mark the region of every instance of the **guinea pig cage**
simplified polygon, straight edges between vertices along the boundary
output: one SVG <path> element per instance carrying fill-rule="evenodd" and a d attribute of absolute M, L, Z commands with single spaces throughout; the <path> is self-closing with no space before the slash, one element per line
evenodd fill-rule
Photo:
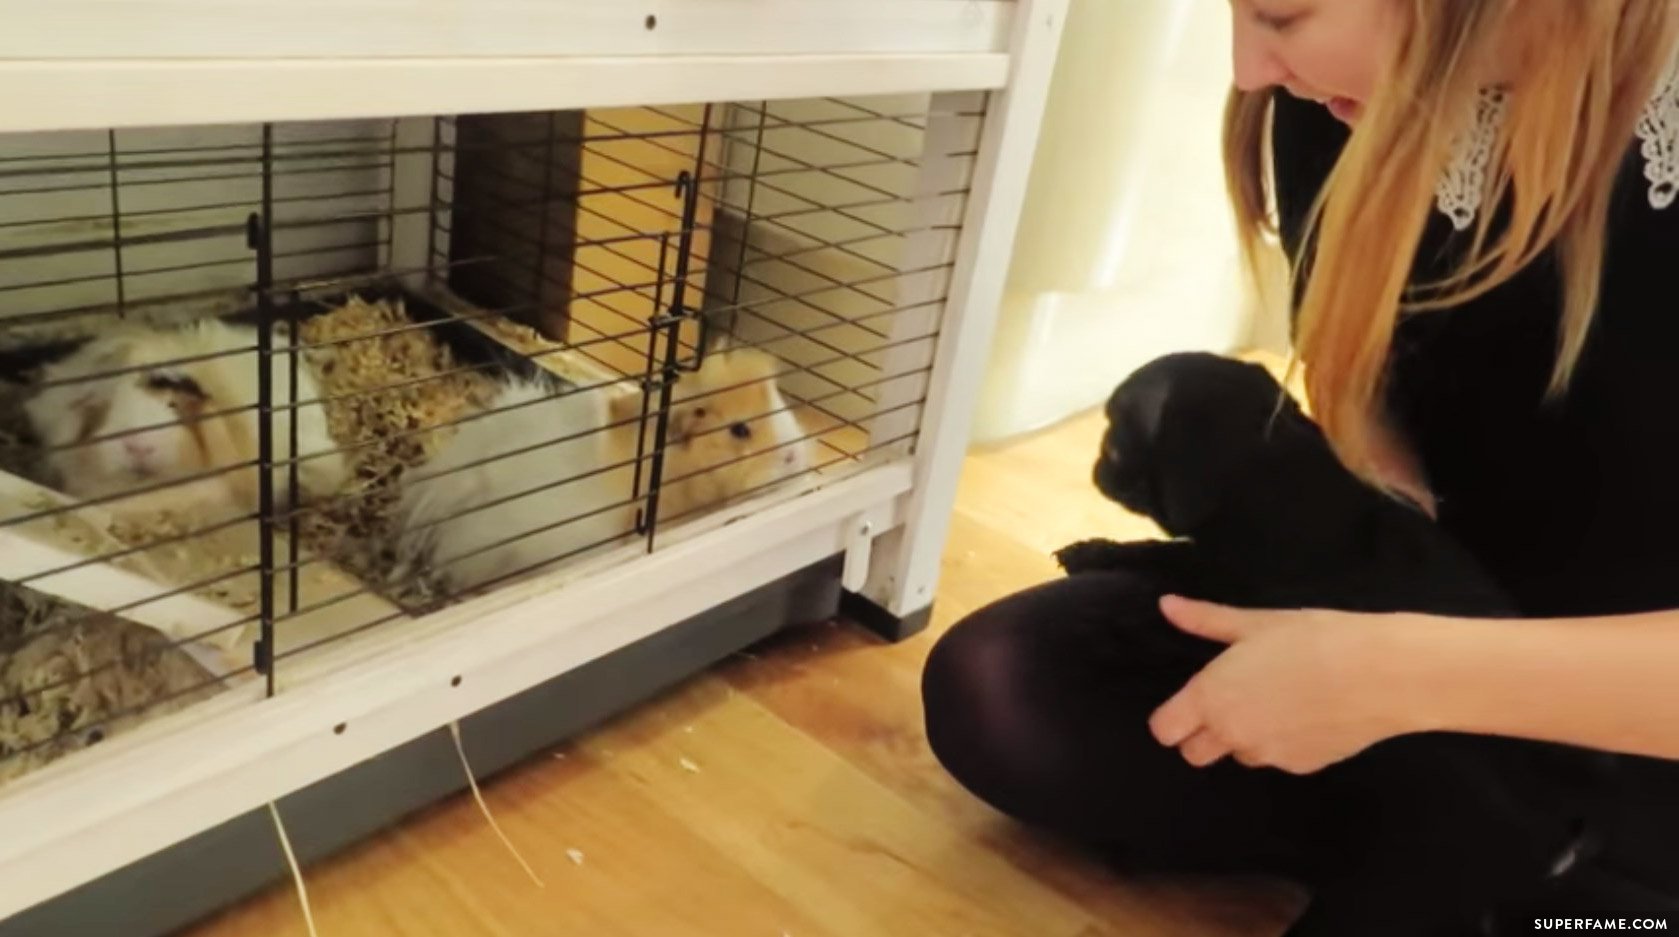
<path fill-rule="evenodd" d="M 161 3 L 66 0 L 10 11 L 0 46 L 0 517 L 0 913 L 0 935 L 168 933 L 283 876 L 278 818 L 304 860 L 325 855 L 468 783 L 456 751 L 479 774 L 509 766 L 788 625 L 844 614 L 896 640 L 925 625 L 1067 0 L 546 0 Z"/>

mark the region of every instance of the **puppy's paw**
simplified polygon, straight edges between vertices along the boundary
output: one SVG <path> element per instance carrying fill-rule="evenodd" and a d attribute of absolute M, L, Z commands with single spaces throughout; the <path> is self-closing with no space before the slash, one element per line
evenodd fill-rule
<path fill-rule="evenodd" d="M 1069 576 L 1082 573 L 1112 571 L 1130 567 L 1138 555 L 1137 544 L 1124 544 L 1102 539 L 1092 539 L 1074 543 L 1055 551 L 1054 555 L 1058 563 Z"/>

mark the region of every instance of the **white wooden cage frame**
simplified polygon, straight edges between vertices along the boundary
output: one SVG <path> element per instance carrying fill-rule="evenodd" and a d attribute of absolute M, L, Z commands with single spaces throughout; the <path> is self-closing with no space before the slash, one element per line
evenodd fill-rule
<path fill-rule="evenodd" d="M 916 452 L 791 500 L 766 499 L 697 522 L 656 552 L 606 558 L 555 578 L 511 587 L 305 662 L 297 685 L 267 699 L 252 685 L 154 722 L 23 778 L 0 793 L 0 919 L 17 913 L 812 563 L 844 554 L 846 587 L 903 619 L 927 613 L 934 595 L 960 468 L 1005 278 L 1068 0 L 242 0 L 59 0 L 10 6 L 0 36 L 0 132 L 379 117 L 916 92 L 935 94 L 934 112 L 954 112 L 990 96 L 965 216 L 960 237 L 942 321 Z M 929 192 L 960 169 L 931 160 L 921 171 Z M 649 594 L 648 577 L 669 587 Z"/>

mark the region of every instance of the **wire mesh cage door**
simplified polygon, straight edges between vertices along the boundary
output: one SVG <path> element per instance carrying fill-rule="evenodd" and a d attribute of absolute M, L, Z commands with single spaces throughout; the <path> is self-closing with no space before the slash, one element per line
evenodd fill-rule
<path fill-rule="evenodd" d="M 9 589 L 53 586 L 48 595 L 162 639 L 151 658 L 213 663 L 193 684 L 135 696 L 131 707 L 88 709 L 33 744 L 54 744 L 169 701 L 247 685 L 271 696 L 312 671 L 295 665 L 373 634 L 401 633 L 448 606 L 559 571 L 571 580 L 722 529 L 733 519 L 877 468 L 917 462 L 925 432 L 988 98 L 982 94 L 811 99 L 238 127 L 79 137 L 44 157 L 19 156 L 0 196 L 27 208 L 0 260 L 10 305 L 0 323 L 23 410 L 4 480 L 17 506 L 0 519 L 0 535 L 75 520 L 102 538 L 45 554 L 31 534 L 1 572 Z M 167 428 L 187 433 L 199 472 L 145 464 L 123 441 Z M 91 392 L 62 399 L 76 431 L 48 445 L 26 402 L 81 385 Z M 168 521 L 123 525 L 99 512 L 178 488 Z M 851 558 L 847 587 L 865 592 L 867 567 L 893 563 L 894 533 L 873 550 L 866 530 Z M 73 668 L 50 689 L 85 687 L 102 672 L 128 680 L 140 663 L 117 655 L 100 670 Z M 113 423 L 136 391 L 153 401 L 157 426 Z M 113 451 L 110 470 L 53 455 Z M 99 203 L 66 215 L 59 190 Z M 65 236 L 66 217 L 99 233 Z M 163 556 L 169 569 L 122 563 Z"/>
<path fill-rule="evenodd" d="M 787 361 L 786 383 L 824 422 L 826 447 L 853 460 L 890 458 L 912 453 L 948 289 L 984 100 L 953 110 L 936 110 L 929 95 L 888 98 L 766 102 L 737 108 L 729 185 L 719 198 L 711 293 L 724 330 Z"/>
<path fill-rule="evenodd" d="M 954 497 L 954 462 L 965 445 L 960 438 L 942 440 L 942 451 L 930 452 L 924 434 L 946 410 L 959 427 L 962 390 L 954 401 L 938 379 L 945 334 L 961 310 L 958 265 L 969 221 L 976 215 L 974 184 L 992 96 L 977 92 L 762 103 L 735 109 L 731 168 L 746 169 L 719 200 L 711 298 L 730 332 L 746 336 L 791 362 L 783 383 L 808 407 L 807 421 L 818 428 L 825 463 L 858 467 L 913 460 L 925 490 L 916 493 L 918 517 L 892 529 L 876 518 L 858 517 L 848 539 L 846 588 L 869 600 L 853 608 L 880 629 L 902 633 L 904 616 L 924 615 L 930 602 L 943 526 L 938 516 Z"/>

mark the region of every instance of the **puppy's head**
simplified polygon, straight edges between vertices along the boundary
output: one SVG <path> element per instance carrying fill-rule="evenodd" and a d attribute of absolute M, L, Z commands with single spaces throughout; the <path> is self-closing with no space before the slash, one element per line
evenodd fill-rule
<path fill-rule="evenodd" d="M 1288 504 L 1289 492 L 1275 490 L 1276 484 L 1310 486 L 1321 482 L 1337 463 L 1321 433 L 1264 367 L 1208 354 L 1190 353 L 1165 356 L 1136 371 L 1112 393 L 1105 409 L 1108 423 L 1093 478 L 1099 491 L 1130 510 L 1150 517 L 1173 536 L 1192 536 L 1240 502 L 1247 510 L 1257 503 Z"/>

